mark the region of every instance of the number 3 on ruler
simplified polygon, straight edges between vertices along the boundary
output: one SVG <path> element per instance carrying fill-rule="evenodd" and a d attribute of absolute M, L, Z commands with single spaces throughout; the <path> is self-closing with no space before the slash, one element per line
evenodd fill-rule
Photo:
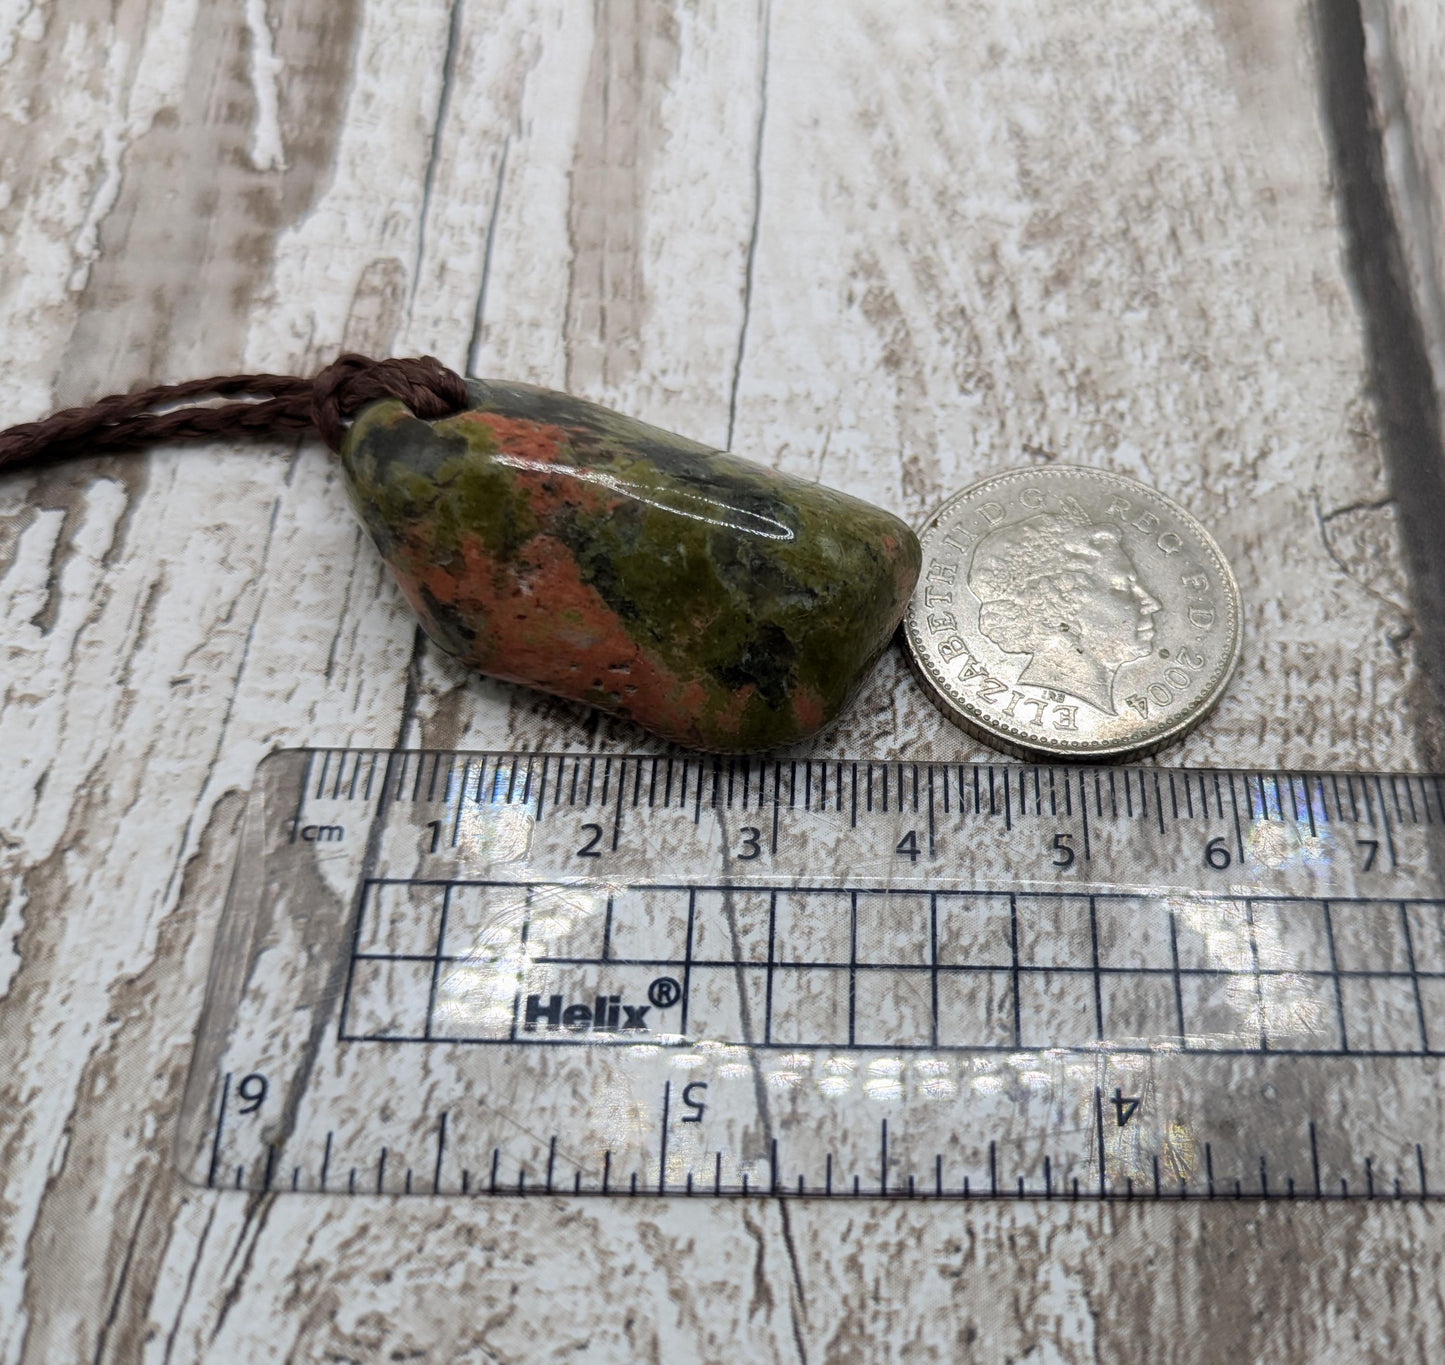
<path fill-rule="evenodd" d="M 755 827 L 743 827 L 738 831 L 741 838 L 740 847 L 731 855 L 738 859 L 748 861 L 758 858 L 762 851 L 760 842 L 761 838 L 761 830 Z"/>

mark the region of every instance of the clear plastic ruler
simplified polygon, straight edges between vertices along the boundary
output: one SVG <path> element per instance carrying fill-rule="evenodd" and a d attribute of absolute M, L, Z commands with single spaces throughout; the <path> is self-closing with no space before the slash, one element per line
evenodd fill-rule
<path fill-rule="evenodd" d="M 277 752 L 260 766 L 221 928 L 182 1116 L 179 1159 L 193 1181 L 222 1189 L 469 1196 L 515 1193 L 947 1198 L 1426 1198 L 1445 1188 L 1445 888 L 1441 865 L 1445 794 L 1435 776 L 662 757 L 320 750 Z"/>

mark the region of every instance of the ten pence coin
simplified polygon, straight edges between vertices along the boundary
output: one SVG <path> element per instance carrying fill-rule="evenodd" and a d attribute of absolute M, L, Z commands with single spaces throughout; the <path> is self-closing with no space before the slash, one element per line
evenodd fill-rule
<path fill-rule="evenodd" d="M 983 480 L 949 499 L 922 529 L 923 569 L 904 621 L 910 661 L 926 691 L 947 717 L 981 740 L 1014 756 L 1093 760 L 1149 753 L 1188 732 L 1216 704 L 1240 655 L 1241 605 L 1237 584 L 1215 541 L 1189 513 L 1153 489 L 1120 475 L 1080 467 L 1050 466 L 1006 473 Z"/>

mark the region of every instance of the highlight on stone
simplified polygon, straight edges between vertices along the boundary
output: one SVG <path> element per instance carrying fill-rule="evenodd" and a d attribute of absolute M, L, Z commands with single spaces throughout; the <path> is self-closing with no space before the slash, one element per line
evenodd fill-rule
<path fill-rule="evenodd" d="M 393 398 L 363 408 L 340 447 L 352 503 L 428 633 L 438 645 L 480 672 L 598 707 L 685 746 L 724 752 L 755 751 L 805 740 L 837 717 L 887 645 L 905 609 L 921 565 L 920 543 L 905 522 L 861 500 L 717 451 L 577 398 L 523 384 L 468 380 L 469 410 L 427 421 Z"/>

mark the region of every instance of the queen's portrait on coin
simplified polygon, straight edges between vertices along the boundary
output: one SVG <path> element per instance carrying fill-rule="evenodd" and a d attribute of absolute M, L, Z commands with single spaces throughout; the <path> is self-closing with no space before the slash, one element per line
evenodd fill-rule
<path fill-rule="evenodd" d="M 978 541 L 966 582 L 980 603 L 979 633 L 1006 653 L 1031 656 L 1017 681 L 1066 693 L 1110 715 L 1118 714 L 1113 697 L 1114 678 L 1121 666 L 1152 654 L 1159 600 L 1146 588 L 1116 529 L 1073 515 L 1045 512 L 997 528 Z"/>

